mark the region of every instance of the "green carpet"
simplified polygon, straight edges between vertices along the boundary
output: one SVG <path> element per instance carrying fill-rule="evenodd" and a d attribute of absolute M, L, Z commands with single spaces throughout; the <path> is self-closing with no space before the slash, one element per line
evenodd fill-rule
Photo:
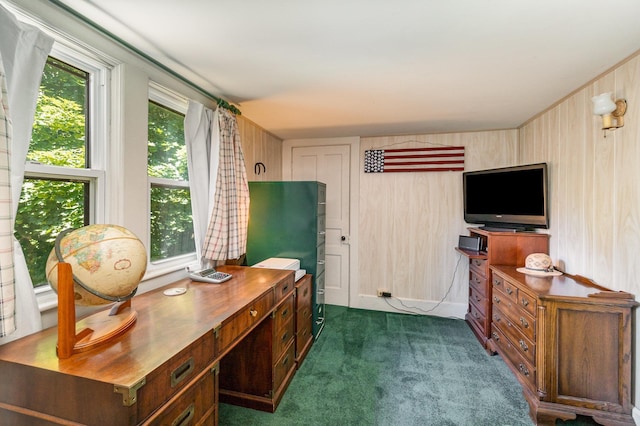
<path fill-rule="evenodd" d="M 275 413 L 267 413 L 220 403 L 219 425 L 279 425 L 492 425 L 532 425 L 520 385 L 499 356 L 489 356 L 476 340 L 466 323 L 460 320 L 353 309 L 330 305 L 326 308 L 327 322 L 325 328 L 291 383 Z"/>

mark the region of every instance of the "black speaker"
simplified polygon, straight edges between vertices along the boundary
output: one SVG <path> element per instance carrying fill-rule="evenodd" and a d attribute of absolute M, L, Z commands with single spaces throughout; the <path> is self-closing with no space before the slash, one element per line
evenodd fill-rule
<path fill-rule="evenodd" d="M 481 238 L 476 236 L 467 236 L 459 235 L 459 243 L 458 248 L 463 249 L 477 251 L 481 251 Z"/>

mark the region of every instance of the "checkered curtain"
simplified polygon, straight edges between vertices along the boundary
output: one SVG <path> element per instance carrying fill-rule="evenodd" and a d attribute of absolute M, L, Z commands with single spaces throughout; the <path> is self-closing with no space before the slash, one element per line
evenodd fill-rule
<path fill-rule="evenodd" d="M 13 211 L 11 204 L 10 159 L 10 151 L 12 136 L 12 129 L 9 117 L 9 108 L 7 95 L 6 78 L 4 71 L 4 66 L 0 56 L 0 336 L 4 336 L 14 331 L 16 327 L 15 320 L 15 286 L 13 252 Z"/>
<path fill-rule="evenodd" d="M 249 194 L 247 177 L 236 116 L 225 109 L 218 108 L 214 115 L 214 121 L 217 125 L 219 140 L 219 162 L 215 186 L 214 201 L 203 247 L 203 258 L 211 260 L 239 259 L 246 251 L 249 204 Z"/>
<path fill-rule="evenodd" d="M 20 22 L 8 11 L 0 5 L 0 55 L 2 88 L 1 92 L 0 121 L 0 344 L 13 340 L 40 330 L 42 325 L 34 290 L 20 245 L 13 236 L 13 225 L 24 177 L 24 167 L 30 141 L 40 82 L 45 63 L 54 40 L 35 27 Z"/>

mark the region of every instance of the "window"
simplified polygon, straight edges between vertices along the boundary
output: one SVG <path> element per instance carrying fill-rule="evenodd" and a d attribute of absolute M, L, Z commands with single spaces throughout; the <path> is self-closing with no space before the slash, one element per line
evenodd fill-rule
<path fill-rule="evenodd" d="M 151 86 L 148 110 L 148 171 L 150 190 L 150 256 L 152 263 L 195 253 L 195 243 L 188 177 L 187 156 L 184 134 L 184 120 L 186 108 L 186 101 L 158 87 Z"/>
<path fill-rule="evenodd" d="M 105 121 L 96 114 L 105 109 L 99 106 L 99 101 L 104 102 L 104 88 L 100 89 L 98 81 L 102 81 L 107 68 L 60 47 L 53 50 L 45 66 L 42 78 L 25 172 L 25 177 L 15 223 L 15 234 L 23 249 L 32 281 L 35 287 L 46 285 L 45 264 L 57 236 L 61 231 L 86 225 L 96 220 L 95 201 L 102 189 L 104 171 L 96 167 L 99 142 L 105 145 L 99 131 Z"/>

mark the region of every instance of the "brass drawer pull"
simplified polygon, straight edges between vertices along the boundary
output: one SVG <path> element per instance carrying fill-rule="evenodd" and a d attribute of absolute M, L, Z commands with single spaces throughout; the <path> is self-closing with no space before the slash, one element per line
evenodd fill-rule
<path fill-rule="evenodd" d="M 493 282 L 494 286 L 498 286 L 501 285 L 501 281 L 497 279 L 496 278 Z"/>
<path fill-rule="evenodd" d="M 494 296 L 494 301 L 497 305 L 498 304 L 500 303 L 500 299 L 496 296 Z"/>
<path fill-rule="evenodd" d="M 528 369 L 523 365 L 525 364 L 520 363 L 518 368 L 520 372 L 524 375 L 528 377 L 530 373 Z"/>
<path fill-rule="evenodd" d="M 171 387 L 175 387 L 177 385 L 187 377 L 188 377 L 190 373 L 194 370 L 194 361 L 192 356 L 184 363 L 175 369 L 171 374 Z"/>
<path fill-rule="evenodd" d="M 179 416 L 175 418 L 171 424 L 173 426 L 181 426 L 186 425 L 190 423 L 194 415 L 195 408 L 194 406 L 194 402 L 187 407 L 187 409 L 182 412 Z"/>
<path fill-rule="evenodd" d="M 520 299 L 522 300 L 522 305 L 526 307 L 527 306 L 529 305 L 529 301 L 524 298 Z"/>
<path fill-rule="evenodd" d="M 285 332 L 282 337 L 281 339 L 283 342 L 287 340 L 288 338 L 288 332 Z"/>
<path fill-rule="evenodd" d="M 281 315 L 283 318 L 287 317 L 288 313 L 288 309 L 284 309 L 281 314 Z"/>
<path fill-rule="evenodd" d="M 499 335 L 496 332 L 492 332 L 492 337 L 493 335 L 494 340 L 499 341 L 500 339 Z"/>
<path fill-rule="evenodd" d="M 285 294 L 286 293 L 288 289 L 288 285 L 287 285 L 283 287 L 282 290 L 282 294 Z"/>
<path fill-rule="evenodd" d="M 303 297 L 306 297 L 308 293 L 308 289 L 310 288 L 306 287 L 305 288 L 303 292 Z"/>
<path fill-rule="evenodd" d="M 511 295 L 513 293 L 513 289 L 509 287 L 510 288 L 506 288 L 506 291 L 508 295 Z"/>
<path fill-rule="evenodd" d="M 475 295 L 475 298 L 478 303 L 481 299 L 479 296 Z"/>
<path fill-rule="evenodd" d="M 289 355 L 288 355 L 283 359 L 282 364 L 283 367 L 287 365 L 289 361 Z"/>
<path fill-rule="evenodd" d="M 496 322 L 500 322 L 501 320 L 501 319 L 500 315 L 494 314 L 494 321 Z"/>
<path fill-rule="evenodd" d="M 520 321 L 521 325 L 525 328 L 528 328 L 529 326 L 528 320 L 527 322 L 524 318 L 525 317 L 520 317 Z"/>
<path fill-rule="evenodd" d="M 519 342 L 519 344 L 522 350 L 526 352 L 529 350 L 528 345 L 521 339 Z"/>
<path fill-rule="evenodd" d="M 256 317 L 258 313 L 258 311 L 253 309 L 249 311 L 249 312 L 252 317 Z"/>

